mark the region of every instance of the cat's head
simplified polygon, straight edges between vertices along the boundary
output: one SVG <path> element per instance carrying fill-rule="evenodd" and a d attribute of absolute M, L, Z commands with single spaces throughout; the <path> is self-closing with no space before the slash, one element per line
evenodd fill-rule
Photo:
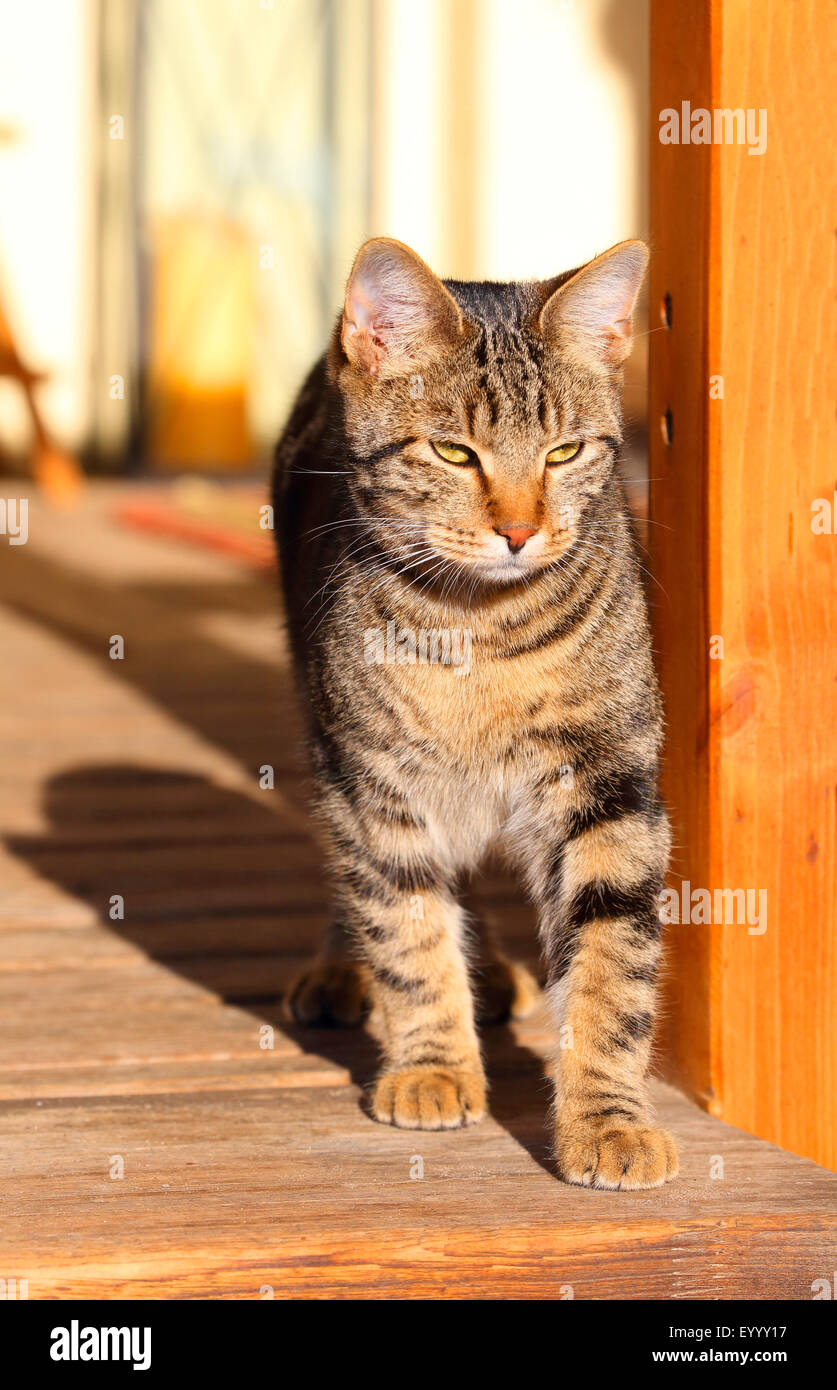
<path fill-rule="evenodd" d="M 361 247 L 349 278 L 343 313 L 329 353 L 330 372 L 343 398 L 346 428 L 352 452 L 350 485 L 357 505 L 372 525 L 378 543 L 414 570 L 444 579 L 458 574 L 476 583 L 510 585 L 559 562 L 584 536 L 613 469 L 621 433 L 621 366 L 631 347 L 631 317 L 649 254 L 640 240 L 621 243 L 578 270 L 548 281 L 506 284 L 442 282 L 407 245 L 379 237 Z"/>

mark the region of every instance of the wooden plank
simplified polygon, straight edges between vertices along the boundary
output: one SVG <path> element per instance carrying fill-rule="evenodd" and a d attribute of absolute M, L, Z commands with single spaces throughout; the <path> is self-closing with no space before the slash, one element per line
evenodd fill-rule
<path fill-rule="evenodd" d="M 37 735 L 10 748 L 0 781 L 4 899 L 0 914 L 0 1006 L 7 1024 L 0 1062 L 0 1180 L 4 1194 L 0 1265 L 8 1277 L 29 1278 L 31 1297 L 256 1297 L 269 1284 L 278 1298 L 560 1298 L 571 1286 L 575 1298 L 810 1297 L 813 1280 L 830 1276 L 837 1260 L 837 1178 L 721 1124 L 663 1086 L 656 1091 L 660 1117 L 680 1139 L 684 1176 L 663 1191 L 633 1194 L 592 1193 L 558 1184 L 548 1158 L 548 1087 L 544 1075 L 551 1037 L 543 1012 L 512 1028 L 484 1030 L 492 1117 L 475 1129 L 446 1135 L 397 1131 L 371 1123 L 360 1106 L 376 1063 L 376 1043 L 367 1031 L 299 1030 L 284 1024 L 278 994 L 316 942 L 327 917 L 327 893 L 297 784 L 262 795 L 236 760 L 236 749 L 284 747 L 292 736 L 287 689 L 276 706 L 268 695 L 277 672 L 251 652 L 243 660 L 208 639 L 205 618 L 215 602 L 215 558 L 204 559 L 204 589 L 191 559 L 188 599 L 168 596 L 184 561 L 150 539 L 130 550 L 130 584 L 122 571 L 121 546 L 93 488 L 76 526 L 58 535 L 32 500 L 32 538 L 23 556 L 0 550 L 0 580 L 14 607 L 0 610 L 7 707 L 14 728 L 36 707 Z M 507 879 L 491 867 L 473 889 L 474 906 L 530 961 L 537 951 L 531 913 Z M 203 644 L 202 677 L 232 691 L 237 673 L 259 693 L 247 709 L 247 741 L 220 716 L 244 706 L 186 699 L 193 646 Z M 113 622 L 125 591 L 142 656 L 117 670 L 95 650 L 96 624 Z M 70 626 L 67 593 L 85 609 L 90 563 L 109 573 L 112 609 L 81 612 Z M 161 607 L 178 606 L 177 641 L 142 641 Z M 125 921 L 110 921 L 105 905 L 127 883 Z M 124 1158 L 125 1178 L 108 1176 L 113 1155 Z M 425 1177 L 409 1176 L 419 1155 Z"/>
<path fill-rule="evenodd" d="M 718 1115 L 831 1166 L 837 1166 L 837 985 L 835 803 L 837 780 L 837 544 L 811 530 L 814 499 L 833 500 L 837 425 L 834 408 L 837 344 L 833 330 L 837 201 L 831 170 L 837 28 L 833 7 L 813 0 L 792 6 L 769 0 L 755 10 L 741 0 L 686 6 L 655 0 L 652 9 L 652 304 L 671 294 L 672 328 L 651 338 L 651 417 L 672 409 L 673 442 L 667 447 L 652 427 L 651 517 L 674 528 L 652 528 L 653 567 L 669 594 L 656 619 L 670 725 L 667 787 L 677 815 L 677 873 L 697 888 L 764 891 L 768 911 L 763 935 L 728 920 L 708 928 L 690 923 L 672 930 L 668 1044 L 671 1072 Z M 766 150 L 754 155 L 745 143 L 660 145 L 657 114 L 686 100 L 695 108 L 765 112 Z"/>
<path fill-rule="evenodd" d="M 624 1298 L 811 1297 L 811 1283 L 832 1268 L 837 1247 L 833 1208 L 837 1177 L 721 1126 L 663 1088 L 659 1104 L 681 1139 L 685 1160 L 683 1179 L 663 1193 L 613 1194 L 566 1188 L 548 1170 L 542 1099 L 535 1077 L 516 1075 L 495 1085 L 492 1119 L 473 1129 L 446 1135 L 406 1133 L 375 1126 L 359 1112 L 355 1087 L 153 1096 L 153 1127 L 146 1099 L 109 1098 L 0 1106 L 6 1142 L 2 1168 L 11 1202 L 0 1245 L 7 1270 L 30 1281 L 30 1297 L 257 1297 L 267 1284 L 278 1298 L 560 1298 Z M 125 1162 L 122 1180 L 108 1177 L 114 1154 Z M 49 1183 L 44 1182 L 42 1153 L 50 1154 Z M 724 1178 L 709 1177 L 720 1156 Z M 419 1155 L 424 1176 L 413 1180 Z"/>

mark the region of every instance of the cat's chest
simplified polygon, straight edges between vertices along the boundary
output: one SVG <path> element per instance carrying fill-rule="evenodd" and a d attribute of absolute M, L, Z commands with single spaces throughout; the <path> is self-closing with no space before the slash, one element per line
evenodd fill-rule
<path fill-rule="evenodd" d="M 475 645 L 453 654 L 457 663 L 430 660 L 392 664 L 387 671 L 388 682 L 416 732 L 442 750 L 475 766 L 498 757 L 506 759 L 518 740 L 526 742 L 533 727 L 543 726 L 544 721 L 559 720 L 572 695 L 573 681 L 556 653 L 508 661 L 489 654 Z"/>

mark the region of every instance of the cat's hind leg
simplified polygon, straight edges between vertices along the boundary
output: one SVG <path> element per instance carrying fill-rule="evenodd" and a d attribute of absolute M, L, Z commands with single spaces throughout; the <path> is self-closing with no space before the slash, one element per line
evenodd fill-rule
<path fill-rule="evenodd" d="M 479 1023 L 490 1026 L 528 1017 L 534 1012 L 542 997 L 538 981 L 526 966 L 508 956 L 502 947 L 496 929 L 483 914 L 476 912 L 472 919 L 473 923 L 474 948 L 470 953 L 471 975 L 474 991 L 476 1016 Z"/>
<path fill-rule="evenodd" d="M 350 935 L 341 921 L 335 921 L 328 928 L 318 953 L 293 980 L 284 997 L 284 1012 L 289 1021 L 309 1027 L 357 1027 L 364 1021 L 372 1008 L 372 978 L 368 968 L 353 951 Z M 525 965 L 508 957 L 500 945 L 494 930 L 479 916 L 473 928 L 477 943 L 471 958 L 471 976 L 474 990 L 476 1018 L 482 1025 L 491 1026 L 529 1017 L 541 1001 L 542 993 L 537 979 Z"/>
<path fill-rule="evenodd" d="M 318 954 L 293 980 L 284 998 L 284 1011 L 289 1021 L 311 1027 L 351 1027 L 360 1025 L 371 1007 L 371 977 L 368 969 L 353 950 L 349 933 L 341 919 L 337 918 L 329 925 Z"/>
<path fill-rule="evenodd" d="M 536 979 L 526 966 L 505 956 L 497 952 L 474 972 L 476 1018 L 483 1025 L 495 1025 L 526 1018 L 533 1013 L 541 999 L 541 990 Z"/>

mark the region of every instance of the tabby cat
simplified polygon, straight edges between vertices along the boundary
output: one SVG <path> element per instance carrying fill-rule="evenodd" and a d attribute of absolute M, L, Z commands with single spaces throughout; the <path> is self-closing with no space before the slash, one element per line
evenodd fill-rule
<path fill-rule="evenodd" d="M 619 473 L 621 366 L 631 346 L 631 316 L 649 255 L 641 241 L 623 242 L 583 267 L 547 281 L 503 284 L 441 281 L 407 245 L 381 237 L 365 243 L 354 262 L 334 339 L 302 389 L 278 448 L 274 496 L 281 568 L 293 651 L 310 716 L 315 776 L 333 883 L 334 918 L 320 955 L 292 989 L 287 1006 L 299 1022 L 357 1022 L 370 1001 L 382 1021 L 383 1065 L 369 1103 L 375 1119 L 407 1128 L 448 1129 L 479 1121 L 486 1108 L 486 1085 L 475 1021 L 468 920 L 455 895 L 460 881 L 493 847 L 511 859 L 538 909 L 549 1004 L 560 1039 L 555 1065 L 555 1155 L 564 1180 L 609 1189 L 660 1185 L 678 1171 L 675 1144 L 649 1117 L 646 1085 L 660 944 L 658 902 L 669 851 L 669 826 L 657 789 L 662 723 L 641 577 Z M 532 977 L 493 950 L 488 977 L 510 987 L 512 1013 L 524 1013 L 538 997 Z"/>

